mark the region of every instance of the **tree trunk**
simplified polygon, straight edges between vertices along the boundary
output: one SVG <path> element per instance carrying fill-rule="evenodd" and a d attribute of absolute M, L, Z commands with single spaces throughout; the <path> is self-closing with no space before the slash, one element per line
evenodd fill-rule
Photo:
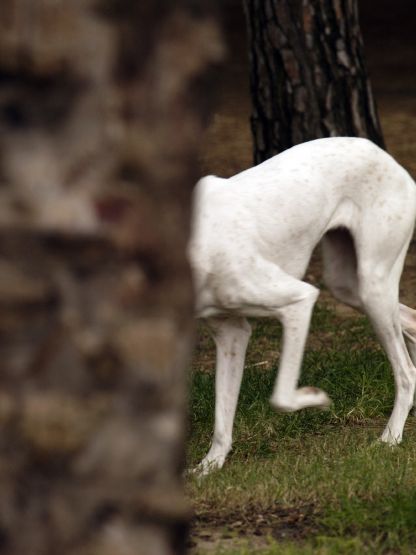
<path fill-rule="evenodd" d="M 150 555 L 181 554 L 189 512 L 181 487 L 184 456 L 184 369 L 190 351 L 193 324 L 190 276 L 185 256 L 196 151 L 203 119 L 199 105 L 206 92 L 200 81 L 223 54 L 216 21 L 207 11 L 210 1 L 200 2 L 197 10 L 191 0 L 172 3 L 129 0 L 2 0 L 0 23 L 0 343 L 2 367 L 0 377 L 0 552 L 9 555 Z"/>
<path fill-rule="evenodd" d="M 248 31 L 251 68 L 251 87 L 253 111 L 251 120 L 255 151 L 255 164 L 298 143 L 326 136 L 355 136 L 366 137 L 383 147 L 384 143 L 365 63 L 363 43 L 359 24 L 357 0 L 244 0 Z"/>

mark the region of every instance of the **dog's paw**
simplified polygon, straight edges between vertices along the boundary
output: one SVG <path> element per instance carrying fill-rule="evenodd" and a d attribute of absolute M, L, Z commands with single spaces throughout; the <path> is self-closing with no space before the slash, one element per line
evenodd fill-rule
<path fill-rule="evenodd" d="M 192 469 L 189 469 L 187 472 L 188 475 L 193 475 L 197 477 L 202 477 L 207 475 L 217 470 L 221 469 L 224 463 L 224 458 L 220 457 L 212 458 L 205 457 L 197 466 Z"/>
<path fill-rule="evenodd" d="M 289 398 L 283 398 L 280 396 L 277 400 L 272 397 L 271 402 L 272 406 L 276 409 L 283 412 L 291 412 L 306 408 L 319 408 L 327 411 L 332 402 L 326 393 L 322 390 L 315 387 L 308 386 L 300 388 Z"/>
<path fill-rule="evenodd" d="M 332 403 L 332 401 L 329 397 L 326 392 L 318 388 L 310 386 L 298 388 L 296 395 L 297 401 L 301 408 L 307 408 L 312 407 L 319 408 L 325 410 L 329 409 Z"/>
<path fill-rule="evenodd" d="M 396 434 L 391 431 L 390 428 L 387 427 L 383 432 L 381 436 L 378 441 L 381 443 L 383 443 L 393 447 L 398 445 L 401 443 L 402 439 L 402 435 L 398 433 Z"/>

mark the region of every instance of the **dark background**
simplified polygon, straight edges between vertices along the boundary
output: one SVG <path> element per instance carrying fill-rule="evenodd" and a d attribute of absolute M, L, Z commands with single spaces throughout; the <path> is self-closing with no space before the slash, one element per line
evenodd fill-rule
<path fill-rule="evenodd" d="M 365 45 L 368 66 L 388 151 L 416 177 L 416 5 L 415 0 L 359 0 L 361 27 Z M 249 119 L 251 109 L 248 78 L 248 60 L 244 17 L 241 0 L 225 0 L 225 26 L 228 45 L 228 55 L 224 69 L 218 79 L 218 97 L 217 106 L 207 131 L 202 148 L 200 163 L 200 175 L 210 173 L 227 177 L 253 164 Z"/>

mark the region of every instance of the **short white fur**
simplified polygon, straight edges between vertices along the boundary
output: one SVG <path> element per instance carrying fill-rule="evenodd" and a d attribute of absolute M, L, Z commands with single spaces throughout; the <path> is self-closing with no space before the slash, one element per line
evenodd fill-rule
<path fill-rule="evenodd" d="M 393 411 L 380 440 L 393 445 L 401 441 L 405 422 L 414 399 L 416 379 L 416 312 L 399 303 L 399 282 L 416 217 L 416 187 L 410 175 L 384 151 L 366 139 L 339 137 L 315 140 L 294 147 L 261 164 L 228 179 L 209 176 L 199 180 L 194 193 L 193 229 L 189 253 L 195 283 L 197 316 L 206 319 L 215 339 L 217 355 L 215 425 L 211 448 L 197 469 L 203 473 L 222 466 L 231 448 L 233 423 L 244 365 L 245 354 L 251 330 L 245 317 L 275 317 L 283 324 L 283 343 L 278 372 L 270 403 L 279 410 L 293 411 L 308 407 L 327 407 L 331 401 L 325 392 L 314 387 L 297 387 L 313 307 L 319 293 L 318 289 L 302 280 L 314 247 L 322 240 L 325 284 L 336 298 L 368 315 L 389 359 L 394 373 L 396 393 Z"/>

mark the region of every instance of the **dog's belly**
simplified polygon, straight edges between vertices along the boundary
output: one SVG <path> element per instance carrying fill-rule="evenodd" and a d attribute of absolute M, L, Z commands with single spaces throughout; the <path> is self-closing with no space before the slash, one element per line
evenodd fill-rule
<path fill-rule="evenodd" d="M 360 211 L 354 203 L 348 198 L 320 198 L 317 203 L 315 198 L 315 202 L 310 201 L 299 210 L 299 206 L 294 206 L 293 210 L 287 209 L 285 217 L 285 226 L 260 226 L 259 233 L 261 240 L 256 243 L 262 247 L 257 251 L 260 255 L 276 264 L 285 272 L 291 276 L 300 279 L 304 276 L 313 251 L 327 231 L 341 227 L 349 229 L 352 234 L 359 223 Z"/>

